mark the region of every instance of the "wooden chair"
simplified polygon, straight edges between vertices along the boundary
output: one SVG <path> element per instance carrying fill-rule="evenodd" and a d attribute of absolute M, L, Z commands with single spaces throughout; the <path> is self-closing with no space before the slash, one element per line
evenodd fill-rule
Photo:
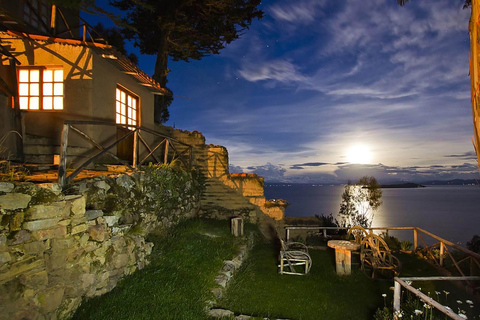
<path fill-rule="evenodd" d="M 362 244 L 363 240 L 371 234 L 372 234 L 372 231 L 370 230 L 368 231 L 364 228 L 360 226 L 352 226 L 348 231 L 348 237 L 350 237 L 350 235 L 353 235 L 355 243 Z"/>
<path fill-rule="evenodd" d="M 312 260 L 308 253 L 308 248 L 303 243 L 295 242 L 285 242 L 280 236 L 281 249 L 279 257 L 280 263 L 278 266 L 280 275 L 281 274 L 304 275 L 308 274 L 312 265 Z M 299 268 L 300 267 L 303 271 L 298 271 L 295 267 Z"/>
<path fill-rule="evenodd" d="M 385 241 L 376 234 L 371 233 L 362 239 L 360 257 L 362 269 L 367 274 L 371 272 L 371 277 L 374 278 L 377 270 L 389 276 L 397 276 L 401 270 L 401 263 L 398 258 L 393 255 Z"/>

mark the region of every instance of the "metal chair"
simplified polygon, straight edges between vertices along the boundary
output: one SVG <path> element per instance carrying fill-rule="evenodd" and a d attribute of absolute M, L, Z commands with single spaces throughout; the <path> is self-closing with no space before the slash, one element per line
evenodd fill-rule
<path fill-rule="evenodd" d="M 280 264 L 278 265 L 280 274 L 304 275 L 308 274 L 312 265 L 312 260 L 308 252 L 308 248 L 303 243 L 295 242 L 285 242 L 280 236 L 281 250 L 279 256 Z M 300 267 L 303 271 L 298 271 L 295 267 Z"/>

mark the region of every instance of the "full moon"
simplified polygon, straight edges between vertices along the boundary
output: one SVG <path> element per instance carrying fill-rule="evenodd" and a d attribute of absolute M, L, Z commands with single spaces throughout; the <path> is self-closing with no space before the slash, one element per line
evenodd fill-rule
<path fill-rule="evenodd" d="M 366 164 L 370 163 L 372 159 L 372 155 L 370 150 L 367 146 L 361 145 L 356 145 L 354 146 L 353 146 L 348 149 L 346 157 L 348 162 L 356 164 Z"/>

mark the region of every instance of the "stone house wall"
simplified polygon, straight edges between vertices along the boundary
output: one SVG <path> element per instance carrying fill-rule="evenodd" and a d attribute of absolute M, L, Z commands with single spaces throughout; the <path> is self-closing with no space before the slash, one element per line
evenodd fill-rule
<path fill-rule="evenodd" d="M 101 295 L 113 289 L 122 277 L 142 268 L 147 264 L 153 245 L 145 240 L 145 235 L 154 230 L 165 230 L 181 218 L 194 216 L 197 212 L 199 195 L 184 193 L 179 196 L 178 207 L 163 215 L 157 210 L 149 210 L 149 206 L 159 208 L 163 205 L 152 200 L 152 191 L 147 186 L 148 178 L 140 172 L 131 176 L 99 177 L 84 181 L 68 190 L 69 195 L 62 194 L 57 184 L 35 185 L 31 183 L 14 184 L 0 182 L 0 319 L 63 319 L 72 314 L 84 298 Z M 122 209 L 108 204 L 113 200 L 125 206 L 127 200 L 119 198 L 129 198 L 129 204 Z"/>

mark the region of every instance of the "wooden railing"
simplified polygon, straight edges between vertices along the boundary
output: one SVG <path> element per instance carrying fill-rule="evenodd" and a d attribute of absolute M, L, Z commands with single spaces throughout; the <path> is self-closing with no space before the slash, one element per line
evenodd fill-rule
<path fill-rule="evenodd" d="M 402 287 L 411 292 L 423 301 L 446 315 L 447 316 L 453 319 L 459 320 L 466 319 L 460 315 L 456 313 L 450 308 L 448 308 L 442 304 L 425 294 L 411 285 L 412 281 L 476 281 L 480 280 L 480 276 L 463 276 L 461 277 L 394 277 L 394 300 L 393 304 L 394 308 L 394 312 L 398 315 L 401 309 L 401 293 Z"/>
<path fill-rule="evenodd" d="M 193 164 L 193 147 L 189 145 L 145 127 L 105 122 L 89 121 L 65 121 L 63 127 L 61 142 L 60 165 L 59 163 L 58 176 L 59 184 L 63 188 L 84 169 L 102 156 L 107 155 L 111 157 L 117 162 L 126 166 L 131 170 L 136 170 L 148 161 L 157 164 L 161 163 L 166 164 L 179 160 L 184 167 L 190 169 Z M 74 132 L 79 136 L 99 150 L 96 154 L 90 157 L 71 173 L 67 175 L 67 159 L 68 143 L 70 132 Z M 121 128 L 128 129 L 124 136 L 110 143 L 106 146 L 103 146 L 77 127 L 82 126 L 92 126 Z M 133 148 L 132 152 L 133 158 L 132 164 L 120 158 L 111 151 L 117 145 L 133 135 Z M 161 139 L 151 146 L 144 137 L 147 134 L 156 137 Z M 139 154 L 140 145 L 143 145 L 144 149 L 143 159 L 139 159 L 140 153 Z M 161 155 L 156 154 L 157 151 L 161 151 Z"/>
<path fill-rule="evenodd" d="M 452 263 L 453 269 L 448 272 L 455 271 L 461 276 L 412 277 L 394 277 L 394 311 L 400 312 L 400 300 L 402 287 L 411 292 L 430 305 L 452 319 L 464 319 L 462 316 L 454 312 L 423 293 L 409 284 L 410 281 L 465 281 L 473 291 L 479 290 L 478 283 L 480 280 L 480 255 L 450 241 L 446 240 L 419 227 L 373 227 L 365 229 L 373 231 L 381 231 L 398 230 L 413 231 L 413 247 L 415 253 L 420 253 L 426 257 L 435 264 L 440 267 L 445 267 L 446 259 L 450 259 Z M 317 230 L 326 238 L 328 238 L 327 231 L 338 230 L 346 230 L 349 228 L 316 226 L 287 226 L 285 228 L 287 242 L 289 239 L 291 230 Z M 433 240 L 434 244 L 428 245 L 428 243 Z M 419 242 L 423 243 L 423 247 L 419 246 Z M 458 252 L 454 253 L 455 249 Z"/>
<path fill-rule="evenodd" d="M 476 275 L 480 274 L 480 255 L 450 241 L 446 240 L 419 227 L 372 227 L 366 229 L 374 231 L 381 231 L 398 230 L 413 231 L 413 248 L 416 253 L 421 253 L 432 261 L 436 266 L 444 267 L 446 259 L 450 258 L 453 268 L 460 276 L 464 277 L 468 275 Z M 327 230 L 347 230 L 347 228 L 334 227 L 314 226 L 310 225 L 308 226 L 285 226 L 287 242 L 290 239 L 290 230 L 317 230 L 322 233 L 324 237 L 328 237 Z M 462 257 L 456 257 L 451 253 L 455 250 L 462 253 Z M 432 242 L 433 239 L 433 244 L 428 245 L 427 242 Z M 419 244 L 419 241 L 423 246 L 422 248 Z"/>

